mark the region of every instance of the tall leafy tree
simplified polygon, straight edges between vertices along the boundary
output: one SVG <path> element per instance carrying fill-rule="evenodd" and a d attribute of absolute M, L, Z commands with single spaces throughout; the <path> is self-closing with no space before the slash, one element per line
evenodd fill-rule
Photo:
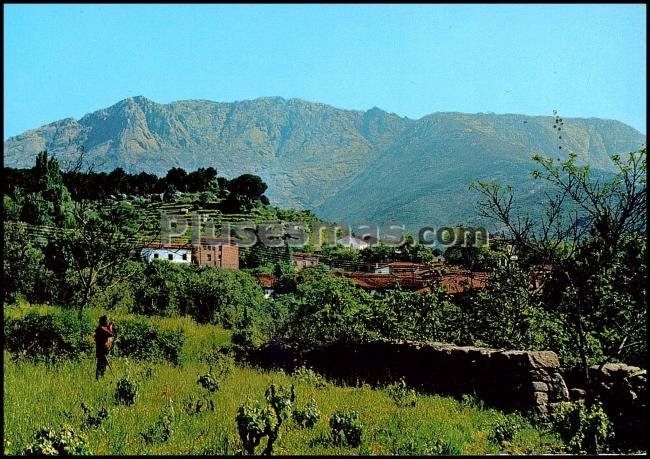
<path fill-rule="evenodd" d="M 645 330 L 647 292 L 646 288 L 647 274 L 645 263 L 645 234 L 647 222 L 646 195 L 646 147 L 623 156 L 611 156 L 617 172 L 610 177 L 592 172 L 587 164 L 579 165 L 577 155 L 570 152 L 565 160 L 534 156 L 539 168 L 533 172 L 533 176 L 549 185 L 543 215 L 536 218 L 514 211 L 512 189 L 495 182 L 477 182 L 472 185 L 483 197 L 480 209 L 482 215 L 498 223 L 514 242 L 519 252 L 532 255 L 529 259 L 552 266 L 552 276 L 543 306 L 565 317 L 565 325 L 573 335 L 576 349 L 586 382 L 590 380 L 589 365 L 626 355 L 637 360 L 646 358 L 647 341 L 637 339 L 639 332 Z"/>

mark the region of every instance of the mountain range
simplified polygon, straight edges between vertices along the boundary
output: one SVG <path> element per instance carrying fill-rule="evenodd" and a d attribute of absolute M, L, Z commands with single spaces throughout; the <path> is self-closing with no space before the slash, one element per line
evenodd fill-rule
<path fill-rule="evenodd" d="M 344 223 L 370 222 L 380 224 L 390 221 L 406 224 L 408 228 L 450 225 L 458 223 L 481 224 L 476 218 L 476 194 L 468 190 L 469 182 L 480 179 L 496 179 L 513 185 L 527 207 L 540 199 L 540 185 L 530 178 L 535 153 L 564 158 L 570 150 L 593 168 L 606 172 L 614 170 L 609 155 L 636 150 L 646 142 L 646 136 L 621 122 L 595 118 L 565 118 L 561 133 L 554 129 L 554 117 L 510 114 L 438 112 L 414 120 L 375 108 L 365 111 L 339 109 L 325 104 L 277 97 L 226 103 L 192 99 L 162 105 L 139 95 L 86 115 L 80 119 L 66 118 L 7 139 L 4 143 L 5 167 L 32 167 L 37 152 L 45 149 L 65 162 L 75 156 L 78 146 L 83 146 L 87 157 L 108 172 L 119 166 L 130 172 L 144 171 L 163 175 L 172 167 L 181 167 L 188 171 L 213 165 L 221 175 L 231 178 L 247 172 L 258 175 L 269 185 L 267 195 L 273 204 L 283 207 L 308 208 L 324 219 Z"/>

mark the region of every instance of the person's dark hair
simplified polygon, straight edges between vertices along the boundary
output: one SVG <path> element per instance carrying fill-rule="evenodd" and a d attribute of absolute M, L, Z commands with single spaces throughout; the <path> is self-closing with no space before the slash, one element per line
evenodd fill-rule
<path fill-rule="evenodd" d="M 104 315 L 99 318 L 99 324 L 102 325 L 107 325 L 108 323 L 108 317 L 105 315 Z"/>

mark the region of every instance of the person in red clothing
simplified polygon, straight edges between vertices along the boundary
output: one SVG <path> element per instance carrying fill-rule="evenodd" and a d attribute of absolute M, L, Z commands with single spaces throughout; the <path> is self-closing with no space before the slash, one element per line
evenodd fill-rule
<path fill-rule="evenodd" d="M 96 380 L 98 380 L 104 373 L 108 364 L 108 354 L 112 346 L 115 335 L 115 332 L 113 324 L 109 323 L 107 315 L 103 315 L 99 320 L 99 325 L 94 332 L 94 336 L 96 348 L 97 367 L 96 370 Z"/>

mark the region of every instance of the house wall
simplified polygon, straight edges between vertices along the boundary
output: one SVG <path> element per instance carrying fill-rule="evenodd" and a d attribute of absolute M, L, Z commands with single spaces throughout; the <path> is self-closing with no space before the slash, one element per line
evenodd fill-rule
<path fill-rule="evenodd" d="M 293 260 L 294 265 L 299 269 L 301 269 L 317 265 L 318 264 L 318 260 L 314 258 L 310 258 L 294 257 Z"/>
<path fill-rule="evenodd" d="M 143 248 L 141 251 L 141 255 L 142 259 L 148 262 L 158 259 L 178 263 L 191 263 L 192 259 L 191 249 L 177 249 L 155 248 Z M 169 258 L 170 254 L 172 257 L 171 261 Z M 185 255 L 185 259 L 183 259 L 183 255 Z"/>
<path fill-rule="evenodd" d="M 237 245 L 221 244 L 200 244 L 196 249 L 194 254 L 196 262 L 199 266 L 209 266 L 227 269 L 239 269 L 239 248 Z"/>

